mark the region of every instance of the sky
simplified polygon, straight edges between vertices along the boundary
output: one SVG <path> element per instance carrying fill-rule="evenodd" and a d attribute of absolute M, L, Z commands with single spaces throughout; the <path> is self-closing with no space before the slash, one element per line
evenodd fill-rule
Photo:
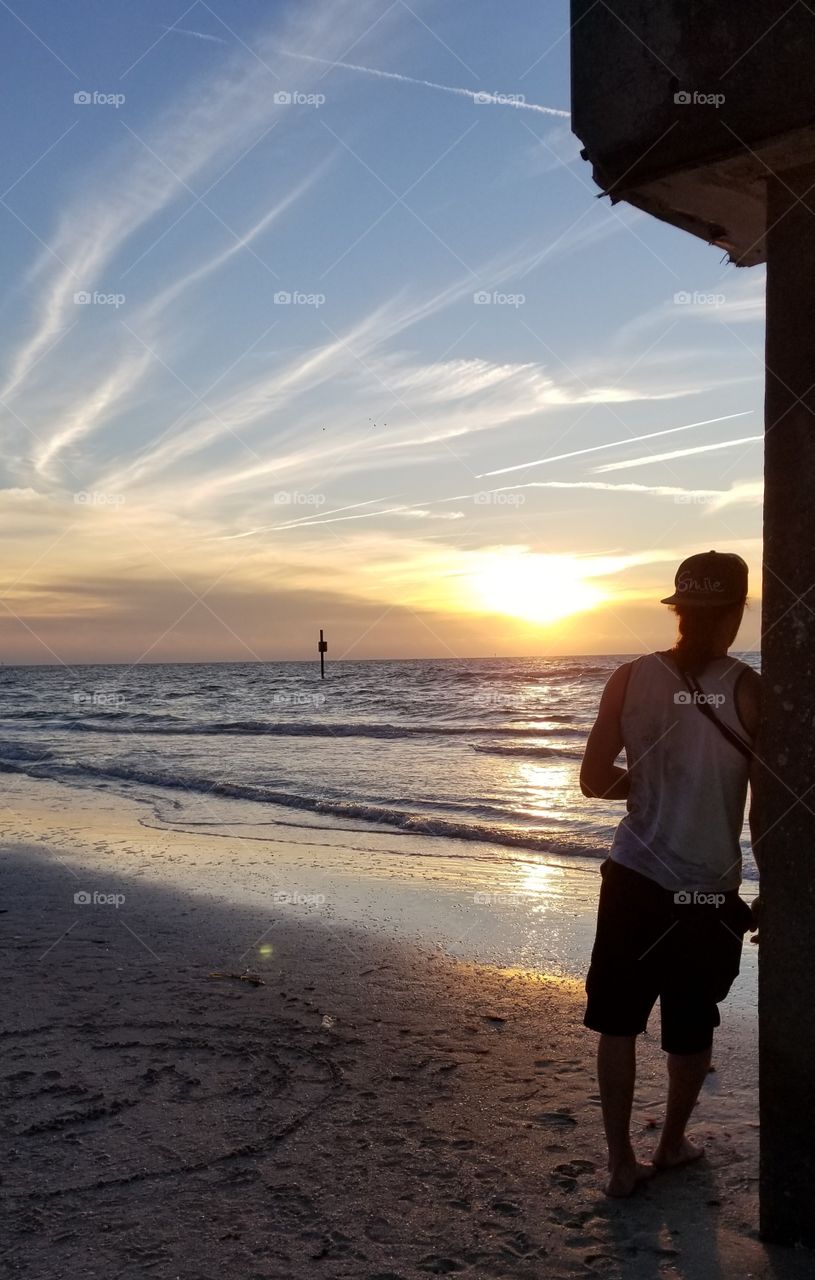
<path fill-rule="evenodd" d="M 500 6 L 487 0 L 334 0 L 101 3 L 33 1 L 0 7 L 0 34 L 6 50 L 0 249 L 5 287 L 0 304 L 0 516 L 5 550 L 0 591 L 0 655 L 6 663 L 310 659 L 323 626 L 331 659 L 633 653 L 671 644 L 673 621 L 662 605 L 680 558 L 702 549 L 737 550 L 751 565 L 751 600 L 738 646 L 758 648 L 761 512 L 764 268 L 736 269 L 703 242 L 599 195 L 570 129 L 568 0 Z"/>

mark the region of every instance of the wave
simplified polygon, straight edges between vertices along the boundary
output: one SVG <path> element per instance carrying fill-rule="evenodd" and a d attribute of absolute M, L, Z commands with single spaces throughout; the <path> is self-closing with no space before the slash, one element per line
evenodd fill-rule
<path fill-rule="evenodd" d="M 548 666 L 539 668 L 522 667 L 508 670 L 492 668 L 487 671 L 477 668 L 469 670 L 451 670 L 426 678 L 428 683 L 433 683 L 437 677 L 446 684 L 456 682 L 461 683 L 482 682 L 491 685 L 497 683 L 507 683 L 527 686 L 531 684 L 566 678 L 572 680 L 596 676 L 607 676 L 619 662 L 611 659 L 607 664 L 585 664 L 576 659 L 573 665 Z"/>
<path fill-rule="evenodd" d="M 5 742 L 0 749 L 4 758 L 11 762 L 36 763 L 54 759 L 53 753 L 45 747 L 31 746 L 19 743 L 11 743 Z"/>
<path fill-rule="evenodd" d="M 73 714 L 67 712 L 55 713 L 53 706 L 48 708 L 36 708 L 27 707 L 17 711 L 4 710 L 0 716 L 0 723 L 11 722 L 18 726 L 33 722 L 41 722 L 47 727 L 51 728 L 64 725 L 68 727 L 99 722 L 101 728 L 108 722 L 114 723 L 128 721 L 135 723 L 153 723 L 174 721 L 183 726 L 183 718 L 166 712 L 158 716 L 148 712 L 130 712 L 121 710 L 83 711 L 78 707 Z"/>
<path fill-rule="evenodd" d="M 498 824 L 447 818 L 360 801 L 349 801 L 291 793 L 260 785 L 227 782 L 201 777 L 183 777 L 163 771 L 120 765 L 97 766 L 79 765 L 51 760 L 46 763 L 35 753 L 9 756 L 6 747 L 0 762 L 0 772 L 22 773 L 56 781 L 85 778 L 200 793 L 299 810 L 346 820 L 354 820 L 397 829 L 407 834 L 486 843 L 563 856 L 604 858 L 608 850 L 578 835 L 570 837 Z"/>
<path fill-rule="evenodd" d="M 39 729 L 83 733 L 125 733 L 131 731 L 159 736 L 219 736 L 296 737 L 356 737 L 394 740 L 419 737 L 516 737 L 532 738 L 558 736 L 585 737 L 585 730 L 562 725 L 525 726 L 477 724 L 404 724 L 349 722 L 282 721 L 274 722 L 255 720 L 219 721 L 200 723 L 184 722 L 177 717 L 167 716 L 154 717 L 147 713 L 132 715 L 125 712 L 110 712 L 93 719 L 42 718 Z M 19 719 L 23 722 L 33 717 L 25 716 Z"/>
<path fill-rule="evenodd" d="M 471 744 L 473 750 L 479 753 L 512 758 L 546 759 L 561 758 L 579 761 L 583 758 L 583 751 L 564 747 L 530 746 L 516 746 L 512 744 Z"/>

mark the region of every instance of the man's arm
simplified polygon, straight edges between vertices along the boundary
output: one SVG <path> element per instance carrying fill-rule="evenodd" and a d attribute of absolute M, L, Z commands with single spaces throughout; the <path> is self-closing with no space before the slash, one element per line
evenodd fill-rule
<path fill-rule="evenodd" d="M 759 726 L 761 706 L 761 677 L 751 668 L 743 673 L 736 686 L 736 700 L 738 716 L 751 741 L 755 741 Z M 760 778 L 762 767 L 761 761 L 754 755 L 750 771 L 750 804 L 748 817 L 753 855 L 760 874 L 760 845 L 763 829 L 760 798 L 763 793 L 763 787 Z"/>
<path fill-rule="evenodd" d="M 751 766 L 750 775 L 750 803 L 748 815 L 752 852 L 760 876 L 761 870 L 761 857 L 760 844 L 764 827 L 761 815 L 761 806 L 757 798 L 757 793 L 761 795 L 762 783 L 757 779 L 762 767 L 758 760 L 754 759 Z"/>
<path fill-rule="evenodd" d="M 631 663 L 617 669 L 608 680 L 602 696 L 597 718 L 588 739 L 580 773 L 580 785 L 583 796 L 607 799 L 626 799 L 629 791 L 629 773 L 614 763 L 623 746 L 621 716 Z"/>
<path fill-rule="evenodd" d="M 735 692 L 738 717 L 750 738 L 754 743 L 759 729 L 761 706 L 761 678 L 753 669 L 744 672 L 737 684 Z M 761 776 L 763 766 L 759 757 L 754 755 L 750 770 L 750 804 L 748 816 L 753 856 L 760 875 L 761 863 L 760 843 L 765 826 L 762 813 L 761 798 L 764 793 L 764 785 Z M 760 897 L 751 903 L 752 919 L 749 931 L 755 935 L 750 942 L 759 944 L 759 934 L 755 931 L 760 928 Z"/>

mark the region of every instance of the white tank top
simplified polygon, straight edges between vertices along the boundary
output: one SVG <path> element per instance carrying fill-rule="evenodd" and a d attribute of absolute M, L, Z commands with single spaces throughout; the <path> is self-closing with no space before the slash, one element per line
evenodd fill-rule
<path fill-rule="evenodd" d="M 652 879 L 666 889 L 722 892 L 738 888 L 741 882 L 740 836 L 743 824 L 750 763 L 692 701 L 679 669 L 666 653 L 651 653 L 632 662 L 624 699 L 621 724 L 630 782 L 627 811 L 614 837 L 610 858 Z M 736 683 L 747 668 L 740 660 L 729 657 L 713 660 L 696 679 L 717 717 L 747 742 L 751 741 L 738 715 L 735 697 Z"/>

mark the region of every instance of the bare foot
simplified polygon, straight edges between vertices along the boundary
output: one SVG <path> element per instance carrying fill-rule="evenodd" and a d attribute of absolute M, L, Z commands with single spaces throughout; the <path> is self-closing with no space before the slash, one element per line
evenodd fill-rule
<path fill-rule="evenodd" d="M 652 1163 L 655 1170 L 666 1170 L 681 1167 L 698 1161 L 706 1154 L 703 1147 L 695 1145 L 685 1137 L 679 1147 L 670 1149 L 663 1147 L 661 1143 L 653 1155 Z"/>
<path fill-rule="evenodd" d="M 640 1183 L 653 1177 L 655 1171 L 652 1165 L 634 1160 L 617 1167 L 611 1171 L 610 1179 L 603 1189 L 606 1195 L 613 1198 L 627 1198 L 632 1194 Z"/>

